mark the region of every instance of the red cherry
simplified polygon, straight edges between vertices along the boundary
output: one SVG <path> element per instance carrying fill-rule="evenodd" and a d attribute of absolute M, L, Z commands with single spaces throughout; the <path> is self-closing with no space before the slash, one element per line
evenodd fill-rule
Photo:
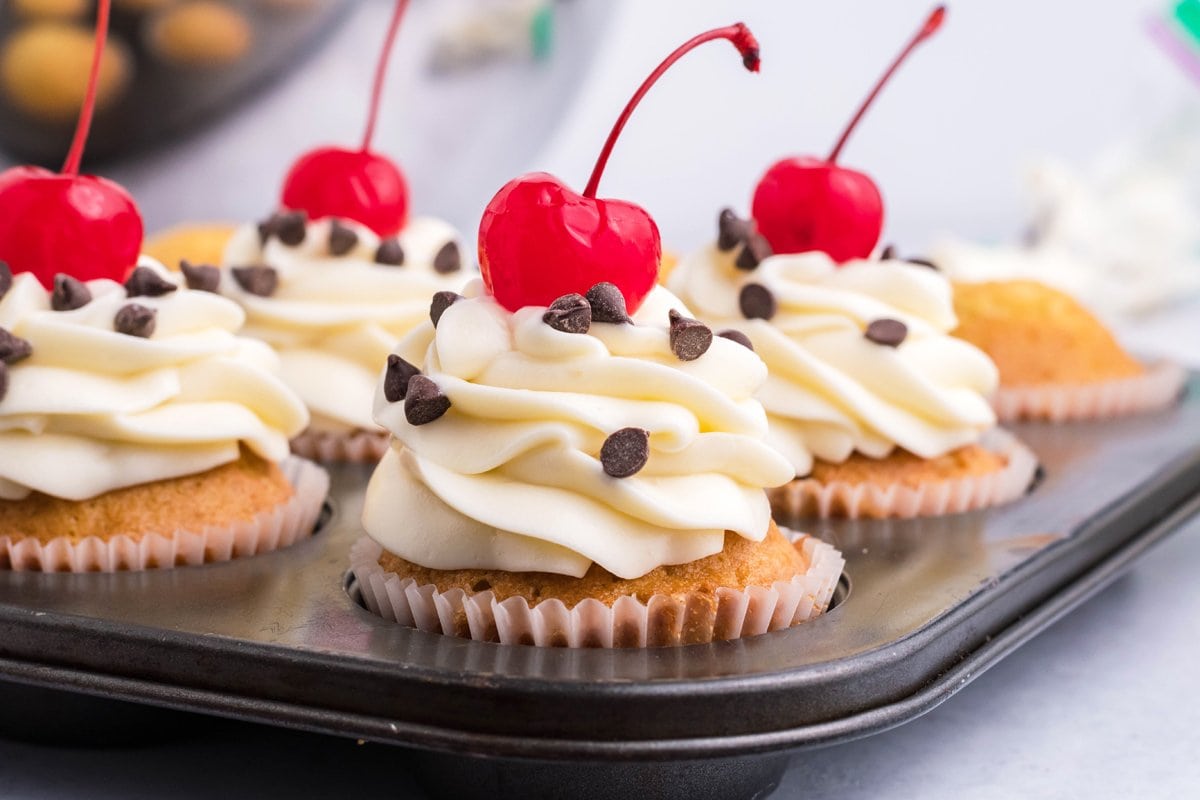
<path fill-rule="evenodd" d="M 922 26 L 881 77 L 845 129 L 828 159 L 797 157 L 780 160 L 770 167 L 756 187 L 752 202 L 752 214 L 760 231 L 767 239 L 776 253 L 791 253 L 815 250 L 824 251 L 837 262 L 869 256 L 877 245 L 882 231 L 884 211 L 880 192 L 871 178 L 864 173 L 841 167 L 835 163 L 850 135 L 884 86 L 913 50 L 941 27 L 946 11 L 945 7 L 939 5 L 929 15 Z"/>
<path fill-rule="evenodd" d="M 97 6 L 96 38 L 89 81 L 75 134 L 61 175 L 33 166 L 15 167 L 0 173 L 0 258 L 15 272 L 30 272 L 47 288 L 51 287 L 55 273 L 65 273 L 83 281 L 103 277 L 121 281 L 136 263 L 143 239 L 143 222 L 135 202 L 121 186 L 102 178 L 77 174 L 94 110 L 98 75 L 107 33 L 111 0 L 100 0 Z"/>
<path fill-rule="evenodd" d="M 405 226 L 408 214 L 408 190 L 407 183 L 398 165 L 370 149 L 376 125 L 388 63 L 402 18 L 409 4 L 408 0 L 397 0 L 375 72 L 366 128 L 360 148 L 355 150 L 332 147 L 318 148 L 302 155 L 288 171 L 281 194 L 281 203 L 285 209 L 306 212 L 310 219 L 333 217 L 353 220 L 368 227 L 381 237 L 392 237 Z"/>
<path fill-rule="evenodd" d="M 483 282 L 500 304 L 513 312 L 526 305 L 546 306 L 565 293 L 585 293 L 598 282 L 613 282 L 623 293 L 629 313 L 634 313 L 655 284 L 661 257 L 661 239 L 655 222 L 643 208 L 622 200 L 595 198 L 599 181 L 615 143 L 635 107 L 660 76 L 685 54 L 706 41 L 725 39 L 735 44 L 748 70 L 759 71 L 758 43 L 747 27 L 740 23 L 697 35 L 669 55 L 640 86 L 625 107 L 605 142 L 583 195 L 574 193 L 553 175 L 535 172 L 510 181 L 491 199 L 483 215 L 479 233 L 479 257 Z"/>

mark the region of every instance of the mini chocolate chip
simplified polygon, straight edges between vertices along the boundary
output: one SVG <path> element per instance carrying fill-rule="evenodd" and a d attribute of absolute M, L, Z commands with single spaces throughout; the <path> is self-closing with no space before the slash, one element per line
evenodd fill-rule
<path fill-rule="evenodd" d="M 627 309 L 625 299 L 620 290 L 613 284 L 609 282 L 600 282 L 591 287 L 586 294 L 586 298 L 591 307 L 591 317 L 593 322 L 618 324 L 631 322 Z"/>
<path fill-rule="evenodd" d="M 883 346 L 897 347 L 905 340 L 907 333 L 907 326 L 901 321 L 888 318 L 882 318 L 873 321 L 867 326 L 864 335 L 870 341 Z"/>
<path fill-rule="evenodd" d="M 694 361 L 706 353 L 711 345 L 713 337 L 712 331 L 704 324 L 696 320 L 685 317 L 673 308 L 669 312 L 669 341 L 672 352 L 682 361 Z"/>
<path fill-rule="evenodd" d="M 764 236 L 756 232 L 751 232 L 747 237 L 744 244 L 735 261 L 735 265 L 738 269 L 751 270 L 757 268 L 761 261 L 773 255 L 773 251 L 769 243 Z"/>
<path fill-rule="evenodd" d="M 556 330 L 573 334 L 586 334 L 590 328 L 592 320 L 592 309 L 587 299 L 576 292 L 557 298 L 543 315 L 543 322 Z"/>
<path fill-rule="evenodd" d="M 433 267 L 436 272 L 440 274 L 447 274 L 459 271 L 462 265 L 460 251 L 456 242 L 450 241 L 443 245 L 436 254 L 433 260 Z"/>
<path fill-rule="evenodd" d="M 11 288 L 13 281 L 13 276 L 9 266 L 5 261 L 0 261 L 0 300 L 4 297 Z"/>
<path fill-rule="evenodd" d="M 446 309 L 464 297 L 452 291 L 439 291 L 433 295 L 430 307 L 430 317 L 435 327 L 439 324 L 441 318 Z"/>
<path fill-rule="evenodd" d="M 718 333 L 717 336 L 724 338 L 737 343 L 752 351 L 755 351 L 752 342 L 748 336 L 742 332 L 735 329 L 727 329 Z"/>
<path fill-rule="evenodd" d="M 738 244 L 743 242 L 752 231 L 752 227 L 749 222 L 738 217 L 732 209 L 726 208 L 721 210 L 718 219 L 718 233 L 717 246 L 720 251 L 727 252 L 735 248 Z"/>
<path fill-rule="evenodd" d="M 29 357 L 32 353 L 32 345 L 28 341 L 13 334 L 5 328 L 0 327 L 0 363 L 12 364 Z"/>
<path fill-rule="evenodd" d="M 329 253 L 334 256 L 343 256 L 350 252 L 358 243 L 358 234 L 352 229 L 336 219 L 332 219 L 330 226 L 328 241 Z"/>
<path fill-rule="evenodd" d="M 2 361 L 0 361 L 0 401 L 3 400 L 7 393 L 9 382 L 7 365 Z"/>
<path fill-rule="evenodd" d="M 141 338 L 149 338 L 154 332 L 156 325 L 156 310 L 134 303 L 130 303 L 122 307 L 117 313 L 114 319 L 114 329 L 119 333 Z"/>
<path fill-rule="evenodd" d="M 408 422 L 415 426 L 427 424 L 441 418 L 451 406 L 449 398 L 445 396 L 435 382 L 426 376 L 418 374 L 409 379 L 404 405 L 405 416 Z"/>
<path fill-rule="evenodd" d="M 600 460 L 605 474 L 615 478 L 625 478 L 634 475 L 644 467 L 649 458 L 649 431 L 640 428 L 628 427 L 616 431 L 607 437 L 600 450 Z"/>
<path fill-rule="evenodd" d="M 220 270 L 214 266 L 208 265 L 194 265 L 186 260 L 180 260 L 180 270 L 184 276 L 188 289 L 216 293 L 220 283 Z"/>
<path fill-rule="evenodd" d="M 908 263 L 920 266 L 924 266 L 934 270 L 939 270 L 938 266 L 932 261 L 926 258 L 920 257 L 911 257 L 906 259 L 905 259 Z"/>
<path fill-rule="evenodd" d="M 84 283 L 73 277 L 63 274 L 57 274 L 54 279 L 54 285 L 51 297 L 51 308 L 56 311 L 70 311 L 87 305 L 92 299 L 92 294 Z"/>
<path fill-rule="evenodd" d="M 276 290 L 278 286 L 278 274 L 276 270 L 270 267 L 262 266 L 246 266 L 242 267 L 232 267 L 231 272 L 234 279 L 242 289 L 248 293 L 262 297 L 270 297 Z"/>
<path fill-rule="evenodd" d="M 762 319 L 769 320 L 774 317 L 777 311 L 777 301 L 773 294 L 766 286 L 756 283 L 747 283 L 741 290 L 739 294 L 739 306 L 743 316 L 749 319 Z"/>
<path fill-rule="evenodd" d="M 275 233 L 278 218 L 279 214 L 272 214 L 270 217 L 258 223 L 257 228 L 260 242 L 260 246 L 265 246 L 270 237 Z"/>
<path fill-rule="evenodd" d="M 400 266 L 404 264 L 405 258 L 405 254 L 398 240 L 395 237 L 382 240 L 376 251 L 374 258 L 375 262 L 383 265 L 394 266 Z"/>
<path fill-rule="evenodd" d="M 384 378 L 384 390 L 385 398 L 390 402 L 395 403 L 405 398 L 411 378 L 421 373 L 419 369 L 398 355 L 392 354 L 387 357 L 387 365 Z"/>
<path fill-rule="evenodd" d="M 125 281 L 124 286 L 128 297 L 132 298 L 140 296 L 157 297 L 176 291 L 178 287 L 173 283 L 165 279 L 157 272 L 151 268 L 139 266 L 135 268 Z"/>
<path fill-rule="evenodd" d="M 306 239 L 306 231 L 307 215 L 301 211 L 278 214 L 273 221 L 273 232 L 283 244 L 294 247 L 300 245 Z"/>
<path fill-rule="evenodd" d="M 893 260 L 898 257 L 897 250 L 894 244 L 888 244 L 882 251 L 880 255 L 880 260 Z"/>

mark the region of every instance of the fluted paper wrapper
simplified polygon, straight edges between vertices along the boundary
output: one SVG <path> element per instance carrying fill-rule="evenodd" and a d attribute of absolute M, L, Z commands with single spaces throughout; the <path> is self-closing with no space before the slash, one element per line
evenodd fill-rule
<path fill-rule="evenodd" d="M 833 546 L 807 535 L 798 545 L 810 563 L 806 573 L 768 587 L 719 588 L 713 593 L 694 593 L 684 596 L 654 595 L 646 603 L 631 595 L 618 598 L 611 606 L 589 598 L 569 608 L 558 599 L 543 600 L 531 607 L 524 598 L 512 597 L 499 602 L 492 591 L 471 594 L 459 589 L 441 592 L 434 585 L 420 585 L 413 579 L 385 571 L 379 563 L 383 547 L 365 536 L 351 548 L 351 567 L 367 608 L 383 618 L 426 631 L 490 642 L 566 647 L 648 647 L 706 643 L 755 635 L 796 625 L 820 615 L 827 609 L 842 572 L 845 560 Z"/>
<path fill-rule="evenodd" d="M 386 430 L 372 431 L 357 431 L 346 433 L 315 431 L 310 428 L 291 440 L 291 451 L 298 456 L 320 462 L 363 463 L 374 463 L 380 460 L 389 446 L 390 435 Z"/>
<path fill-rule="evenodd" d="M 887 484 L 835 482 L 824 483 L 810 478 L 797 479 L 786 485 L 769 491 L 776 519 L 786 522 L 797 518 L 908 518 L 946 515 L 995 506 L 1017 499 L 1025 493 L 1033 480 L 1038 464 L 1036 456 L 1012 434 L 997 428 L 985 433 L 979 444 L 1006 458 L 1007 466 L 995 472 L 984 475 L 925 482 L 915 488 L 898 483 Z"/>
<path fill-rule="evenodd" d="M 105 538 L 91 537 L 80 539 L 64 536 L 44 542 L 30 537 L 14 541 L 7 536 L 0 536 L 0 566 L 18 571 L 71 572 L 100 572 L 133 571 L 220 562 L 267 552 L 290 545 L 313 534 L 329 487 L 329 477 L 323 469 L 307 460 L 289 456 L 279 466 L 295 491 L 289 500 L 250 519 L 226 527 L 213 526 L 197 531 L 180 530 L 136 535 L 118 534 Z"/>
<path fill-rule="evenodd" d="M 1143 374 L 1129 378 L 1069 386 L 1001 387 L 991 399 L 998 418 L 1003 422 L 1031 420 L 1063 422 L 1105 419 L 1149 412 L 1170 406 L 1180 396 L 1187 376 L 1186 371 L 1177 364 L 1161 362 L 1150 366 Z"/>

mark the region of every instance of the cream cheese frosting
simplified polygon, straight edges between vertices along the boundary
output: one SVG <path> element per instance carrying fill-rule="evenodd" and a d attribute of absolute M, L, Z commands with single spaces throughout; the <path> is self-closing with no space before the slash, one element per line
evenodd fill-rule
<path fill-rule="evenodd" d="M 947 334 L 956 326 L 950 283 L 934 269 L 895 260 L 879 261 L 857 260 L 838 265 L 821 252 L 766 257 L 752 271 L 735 267 L 737 249 L 723 251 L 713 244 L 683 259 L 670 276 L 669 286 L 704 321 L 718 328 L 734 328 L 746 334 L 768 367 L 769 376 L 758 396 L 766 409 L 770 426 L 768 441 L 788 458 L 799 477 L 810 472 L 814 458 L 840 463 L 855 452 L 882 459 L 898 447 L 928 459 L 977 441 L 996 420 L 987 398 L 998 386 L 997 368 L 982 351 Z M 778 305 L 771 319 L 744 317 L 738 297 L 748 283 L 766 287 Z M 879 343 L 863 335 L 876 320 L 897 320 L 908 329 L 898 347 Z"/>
<path fill-rule="evenodd" d="M 124 286 L 106 279 L 85 284 L 93 299 L 81 307 L 65 311 L 51 310 L 51 295 L 31 274 L 19 274 L 0 300 L 0 327 L 31 344 L 32 355 L 8 366 L 8 389 L 0 399 L 0 500 L 20 500 L 35 491 L 70 500 L 82 500 L 128 486 L 203 472 L 238 459 L 241 444 L 273 462 L 288 456 L 288 441 L 309 423 L 303 404 L 274 373 L 279 361 L 265 344 L 234 335 L 245 319 L 238 305 L 218 295 L 182 288 L 157 296 L 129 297 Z M 131 303 L 154 311 L 154 331 L 147 337 L 118 332 L 113 324 L 120 311 Z M 181 279 L 144 257 L 139 266 L 153 270 L 162 280 L 179 286 Z"/>
<path fill-rule="evenodd" d="M 226 248 L 220 291 L 243 306 L 247 319 L 244 334 L 268 342 L 280 356 L 283 378 L 301 397 L 311 412 L 313 429 L 332 432 L 376 429 L 370 409 L 378 367 L 401 337 L 428 318 L 431 297 L 437 292 L 458 290 L 467 278 L 462 267 L 440 273 L 434 264 L 439 252 L 451 245 L 459 259 L 465 251 L 452 226 L 431 217 L 412 218 L 397 237 L 404 263 L 395 266 L 375 261 L 382 240 L 368 228 L 344 219 L 336 223 L 353 234 L 353 244 L 342 255 L 331 254 L 330 235 L 335 221 L 329 218 L 306 222 L 303 241 L 291 246 L 275 235 L 263 239 L 257 225 L 246 225 L 237 230 Z M 232 267 L 267 266 L 275 271 L 278 285 L 268 297 L 249 292 L 231 276 Z"/>
<path fill-rule="evenodd" d="M 794 472 L 784 459 L 762 441 L 768 427 L 762 405 L 753 397 L 767 376 L 763 362 L 744 346 L 716 336 L 702 357 L 681 361 L 669 346 L 668 310 L 686 311 L 662 286 L 653 291 L 630 324 L 592 323 L 587 334 L 561 332 L 542 321 L 546 308 L 526 307 L 513 314 L 504 309 L 475 282 L 467 288 L 468 297 L 446 308 L 436 327 L 428 321 L 402 340 L 396 352 L 434 382 L 452 404 L 444 416 L 425 425 L 410 425 L 402 402 L 389 402 L 381 380 L 375 395 L 375 417 L 395 438 L 367 487 L 363 521 L 367 533 L 390 552 L 432 569 L 485 568 L 582 576 L 593 562 L 621 578 L 636 578 L 661 565 L 690 562 L 721 551 L 726 529 L 758 542 L 767 534 L 771 511 L 763 488 L 786 484 Z M 643 468 L 631 477 L 612 478 L 603 471 L 599 456 L 606 437 L 629 426 L 649 431 L 649 456 Z"/>

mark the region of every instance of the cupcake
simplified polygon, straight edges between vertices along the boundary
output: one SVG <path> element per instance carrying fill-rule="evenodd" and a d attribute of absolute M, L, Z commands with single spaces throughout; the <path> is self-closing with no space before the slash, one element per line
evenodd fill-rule
<path fill-rule="evenodd" d="M 300 396 L 312 416 L 308 429 L 292 442 L 295 453 L 323 460 L 377 460 L 386 448 L 387 434 L 373 422 L 371 405 L 378 369 L 398 340 L 427 317 L 431 299 L 437 292 L 458 290 L 464 282 L 462 250 L 451 226 L 433 218 L 410 219 L 397 236 L 382 238 L 363 224 L 340 218 L 307 219 L 302 211 L 276 214 L 262 224 L 239 227 L 226 248 L 218 290 L 246 310 L 245 334 L 268 343 L 279 354 L 283 380 Z M 185 275 L 194 269 L 186 264 Z"/>
<path fill-rule="evenodd" d="M 718 242 L 681 260 L 668 285 L 700 319 L 752 349 L 765 361 L 770 375 L 758 395 L 769 419 L 768 441 L 788 458 L 796 479 L 772 495 L 777 513 L 787 516 L 907 517 L 953 513 L 1005 503 L 1026 491 L 1037 465 L 1033 456 L 1011 436 L 995 428 L 996 418 L 987 400 L 998 384 L 997 368 L 981 350 L 948 334 L 956 325 L 950 284 L 942 275 L 922 264 L 897 260 L 849 259 L 837 264 L 823 251 L 776 255 L 753 225 L 727 210 L 720 213 Z"/>
<path fill-rule="evenodd" d="M 0 565 L 13 569 L 74 572 L 132 570 L 221 561 L 286 546 L 311 534 L 328 486 L 326 474 L 311 463 L 288 455 L 288 439 L 306 427 L 308 416 L 301 401 L 273 374 L 278 362 L 266 345 L 234 335 L 245 319 L 237 305 L 215 294 L 187 289 L 178 276 L 144 258 L 123 284 L 106 278 L 83 282 L 64 274 L 56 277 L 50 292 L 28 271 L 14 276 L 0 264 Z"/>
<path fill-rule="evenodd" d="M 786 483 L 794 472 L 782 457 L 762 442 L 767 419 L 753 395 L 766 376 L 764 364 L 751 351 L 691 320 L 665 289 L 656 288 L 631 320 L 620 292 L 611 284 L 512 313 L 476 283 L 403 341 L 389 361 L 375 396 L 376 419 L 395 437 L 368 485 L 362 522 L 369 537 L 354 546 L 351 565 L 371 611 L 421 629 L 490 641 L 571 646 L 636 646 L 698 643 L 764 632 L 802 622 L 827 608 L 843 562 L 833 547 L 808 536 L 789 539 L 773 524 L 764 488 Z"/>
<path fill-rule="evenodd" d="M 724 38 L 734 44 L 748 70 L 758 68 L 757 41 L 741 23 L 696 36 L 671 54 L 639 89 L 617 122 L 582 195 L 540 172 L 511 180 L 487 204 L 478 234 L 482 279 L 465 288 L 466 297 L 437 295 L 428 321 L 403 340 L 388 360 L 375 395 L 375 418 L 394 438 L 368 484 L 362 520 L 367 536 L 352 549 L 352 570 L 370 611 L 427 631 L 504 643 L 588 647 L 631 647 L 704 643 L 786 628 L 826 610 L 844 563 L 834 548 L 810 536 L 787 536 L 773 524 L 764 488 L 782 485 L 793 476 L 788 462 L 763 442 L 767 419 L 754 394 L 767 375 L 761 359 L 735 341 L 715 336 L 657 282 L 662 253 L 657 226 L 646 211 L 628 201 L 595 197 L 607 155 L 638 100 L 669 66 L 702 42 Z"/>

